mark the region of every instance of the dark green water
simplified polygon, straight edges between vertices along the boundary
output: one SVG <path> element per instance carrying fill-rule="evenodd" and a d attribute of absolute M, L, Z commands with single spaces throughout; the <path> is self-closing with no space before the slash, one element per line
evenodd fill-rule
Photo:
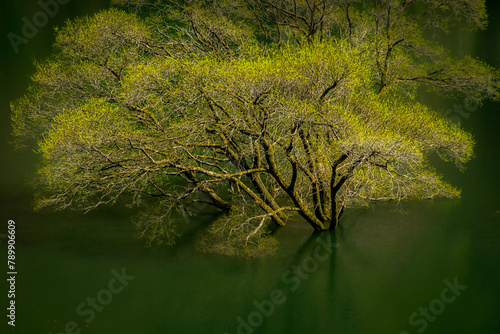
<path fill-rule="evenodd" d="M 107 2 L 74 0 L 62 7 L 43 29 L 15 54 L 6 36 L 9 31 L 20 33 L 22 16 L 30 17 L 40 9 L 34 1 L 2 3 L 2 14 L 0 136 L 1 143 L 0 194 L 0 233 L 6 233 L 8 219 L 15 219 L 17 232 L 16 328 L 7 327 L 6 239 L 0 238 L 1 309 L 2 333 L 145 333 L 221 333 L 295 333 L 344 334 L 463 333 L 500 334 L 500 179 L 498 175 L 500 164 L 500 104 L 487 103 L 463 119 L 463 124 L 477 139 L 476 156 L 464 174 L 445 166 L 439 166 L 451 182 L 464 190 L 461 200 L 439 200 L 405 203 L 401 212 L 392 204 L 382 204 L 366 209 L 347 212 L 338 231 L 320 236 L 313 234 L 308 226 L 295 222 L 279 232 L 280 249 L 276 255 L 265 259 L 244 260 L 206 254 L 193 251 L 191 232 L 208 220 L 208 215 L 198 217 L 187 225 L 186 238 L 173 247 L 145 248 L 142 241 L 135 238 L 129 211 L 117 208 L 101 210 L 85 215 L 72 212 L 34 214 L 32 210 L 32 193 L 25 183 L 30 172 L 34 171 L 35 157 L 29 151 L 15 152 L 9 144 L 9 101 L 23 94 L 33 68 L 30 60 L 48 55 L 53 36 L 51 26 L 61 24 L 66 19 L 105 8 Z M 488 31 L 476 33 L 452 33 L 445 42 L 455 53 L 479 56 L 492 65 L 500 68 L 500 22 L 495 18 L 500 9 L 498 4 L 490 6 L 490 27 Z M 446 110 L 461 102 L 435 100 L 435 104 Z"/>

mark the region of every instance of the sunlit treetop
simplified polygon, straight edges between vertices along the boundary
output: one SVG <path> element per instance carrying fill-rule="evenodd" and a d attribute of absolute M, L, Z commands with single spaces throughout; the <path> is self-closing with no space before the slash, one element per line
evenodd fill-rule
<path fill-rule="evenodd" d="M 209 204 L 224 213 L 215 217 L 199 245 L 208 251 L 254 256 L 276 249 L 272 233 L 292 216 L 302 220 L 318 231 L 335 229 L 344 210 L 377 201 L 459 196 L 460 191 L 443 181 L 428 162 L 433 153 L 463 169 L 473 155 L 473 137 L 413 97 L 418 86 L 427 86 L 438 92 L 464 94 L 479 99 L 498 99 L 498 71 L 474 58 L 455 59 L 433 41 L 423 38 L 429 28 L 446 30 L 458 19 L 477 29 L 486 27 L 484 1 L 373 1 L 271 1 L 246 0 L 241 2 L 227 1 L 117 1 L 121 7 L 71 21 L 58 30 L 53 56 L 39 62 L 27 95 L 12 103 L 15 138 L 34 141 L 43 160 L 36 176 L 37 208 L 51 206 L 60 209 L 71 207 L 90 210 L 104 204 L 123 203 L 144 208 L 135 221 L 141 234 L 150 242 L 173 242 L 178 234 L 179 215 L 197 214 L 192 205 Z"/>

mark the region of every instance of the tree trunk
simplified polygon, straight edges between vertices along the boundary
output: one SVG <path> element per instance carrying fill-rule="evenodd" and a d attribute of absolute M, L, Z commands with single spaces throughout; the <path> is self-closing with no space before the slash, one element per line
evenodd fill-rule
<path fill-rule="evenodd" d="M 332 206 L 331 208 L 332 212 L 331 219 L 329 227 L 329 230 L 335 230 L 337 227 L 339 218 L 338 209 L 336 203 L 336 202 L 333 198 L 332 200 Z"/>

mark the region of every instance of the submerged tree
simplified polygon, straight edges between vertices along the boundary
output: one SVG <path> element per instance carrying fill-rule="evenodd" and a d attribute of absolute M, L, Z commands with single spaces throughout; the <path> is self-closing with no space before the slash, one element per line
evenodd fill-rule
<path fill-rule="evenodd" d="M 439 45 L 423 38 L 426 28 L 447 29 L 454 19 L 463 19 L 475 27 L 484 28 L 486 17 L 483 0 L 453 1 L 416 0 L 412 1 L 286 0 L 206 1 L 117 1 L 130 11 L 112 9 L 70 22 L 57 32 L 55 52 L 48 60 L 39 63 L 28 93 L 12 105 L 15 136 L 34 139 L 43 158 L 36 178 L 39 191 L 37 207 L 52 206 L 61 209 L 70 206 L 88 210 L 120 200 L 144 207 L 145 213 L 136 221 L 142 235 L 151 242 L 172 241 L 176 234 L 175 223 L 170 217 L 171 211 L 203 201 L 225 212 L 214 220 L 202 245 L 220 253 L 252 255 L 276 247 L 270 233 L 274 226 L 284 226 L 290 214 L 296 214 L 318 231 L 335 229 L 345 209 L 376 201 L 459 196 L 459 191 L 441 180 L 428 161 L 432 152 L 462 168 L 472 156 L 473 138 L 456 125 L 413 98 L 420 84 L 444 92 L 464 93 L 479 99 L 498 97 L 498 72 L 475 59 L 453 59 Z"/>

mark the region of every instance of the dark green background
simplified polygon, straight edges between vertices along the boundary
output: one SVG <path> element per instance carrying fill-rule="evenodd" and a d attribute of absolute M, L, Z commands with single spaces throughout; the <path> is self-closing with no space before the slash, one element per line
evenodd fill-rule
<path fill-rule="evenodd" d="M 280 289 L 287 298 L 253 333 L 341 333 L 352 334 L 416 332 L 421 327 L 408 324 L 409 317 L 441 296 L 446 280 L 453 282 L 455 278 L 468 287 L 433 320 L 429 321 L 425 333 L 461 333 L 496 334 L 500 332 L 500 207 L 499 146 L 500 104 L 487 102 L 463 121 L 464 127 L 473 133 L 477 141 L 476 156 L 464 174 L 443 163 L 438 166 L 450 181 L 464 190 L 461 200 L 439 200 L 404 203 L 402 213 L 392 204 L 381 204 L 368 209 L 347 212 L 340 229 L 330 235 L 314 236 L 308 226 L 295 221 L 279 233 L 281 248 L 277 254 L 266 259 L 244 260 L 200 253 L 193 250 L 191 233 L 211 218 L 208 214 L 198 216 L 186 225 L 186 236 L 176 246 L 145 248 L 142 241 L 136 239 L 130 219 L 131 211 L 121 208 L 107 208 L 85 215 L 71 211 L 34 213 L 32 209 L 33 193 L 26 184 L 36 165 L 36 156 L 29 150 L 15 152 L 11 144 L 9 102 L 24 94 L 34 68 L 31 61 L 48 56 L 54 38 L 53 27 L 79 15 L 91 14 L 108 6 L 108 1 L 73 1 L 61 6 L 58 14 L 15 54 L 7 38 L 8 31 L 20 34 L 23 16 L 31 18 L 40 8 L 35 1 L 8 1 L 1 3 L 0 158 L 0 233 L 6 233 L 8 219 L 15 219 L 17 227 L 17 324 L 14 330 L 6 325 L 5 311 L 0 312 L 1 333 L 60 333 L 68 321 L 75 321 L 83 333 L 179 333 L 237 333 L 238 317 L 246 318 L 257 309 L 254 303 L 269 299 L 274 290 Z M 477 56 L 500 69 L 500 9 L 498 3 L 489 2 L 490 25 L 487 31 L 473 33 L 454 31 L 442 40 L 457 55 Z M 124 268 L 135 277 L 89 324 L 75 311 L 78 305 L 108 286 L 113 270 Z M 281 277 L 291 278 L 290 270 L 313 257 L 320 237 L 324 242 L 329 236 L 337 246 L 332 255 L 319 263 L 309 275 L 292 284 Z M 6 241 L 0 238 L 0 287 L 0 310 L 7 308 L 6 262 Z M 445 111 L 463 103 L 427 95 L 428 102 Z"/>

